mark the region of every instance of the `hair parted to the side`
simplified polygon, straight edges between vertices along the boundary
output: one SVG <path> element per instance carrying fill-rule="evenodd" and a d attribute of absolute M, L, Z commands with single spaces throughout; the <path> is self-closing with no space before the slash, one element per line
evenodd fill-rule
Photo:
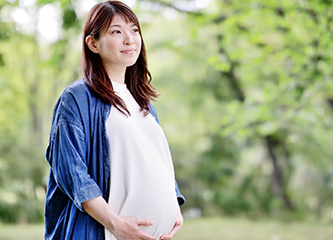
<path fill-rule="evenodd" d="M 147 66 L 146 51 L 138 19 L 132 10 L 125 4 L 119 1 L 106 1 L 95 5 L 90 11 L 86 19 L 83 30 L 83 67 L 84 79 L 89 88 L 102 100 L 110 104 L 115 107 L 124 114 L 130 114 L 121 98 L 116 95 L 113 89 L 111 81 L 103 65 L 102 60 L 99 55 L 90 50 L 85 41 L 86 37 L 90 35 L 98 40 L 101 34 L 105 34 L 105 30 L 110 26 L 114 16 L 118 14 L 127 22 L 132 22 L 138 27 L 142 42 L 141 51 L 135 64 L 126 68 L 125 81 L 129 90 L 145 114 L 150 113 L 149 102 L 150 100 L 154 100 L 159 96 L 151 84 L 151 75 Z"/>

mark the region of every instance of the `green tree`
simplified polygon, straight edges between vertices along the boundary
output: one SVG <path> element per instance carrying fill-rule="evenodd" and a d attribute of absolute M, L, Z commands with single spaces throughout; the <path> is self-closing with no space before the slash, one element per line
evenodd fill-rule
<path fill-rule="evenodd" d="M 250 217 L 281 216 L 287 211 L 302 216 L 309 213 L 318 218 L 329 219 L 333 204 L 333 178 L 331 157 L 333 99 L 332 92 L 332 2 L 327 0 L 315 1 L 262 1 L 237 1 L 223 0 L 207 1 L 137 0 L 133 7 L 141 22 L 148 53 L 149 66 L 153 76 L 153 85 L 163 93 L 156 104 L 162 126 L 167 135 L 174 160 L 177 179 L 183 192 L 187 198 L 187 203 L 183 208 L 198 207 L 206 214 L 246 214 Z M 0 206 L 0 219 L 8 221 L 41 220 L 48 166 L 44 158 L 53 107 L 57 98 L 66 85 L 80 77 L 79 69 L 81 45 L 79 37 L 85 12 L 80 11 L 81 0 L 40 0 L 29 5 L 20 0 L 0 2 Z M 47 7 L 59 13 L 57 21 L 61 26 L 57 39 L 45 43 L 37 27 L 40 15 Z M 28 30 L 13 19 L 13 13 L 18 10 L 28 14 L 33 20 Z"/>
<path fill-rule="evenodd" d="M 195 147 L 191 151 L 183 152 L 190 164 L 184 166 L 187 168 L 193 164 L 197 165 L 197 174 L 207 185 L 208 194 L 200 188 L 202 195 L 201 199 L 211 200 L 226 213 L 246 212 L 254 216 L 265 214 L 274 215 L 286 211 L 304 213 L 311 212 L 321 216 L 331 208 L 332 187 L 330 183 L 332 178 L 330 158 L 332 154 L 327 145 L 331 138 L 331 126 L 330 95 L 332 71 L 330 67 L 331 59 L 331 29 L 332 13 L 330 1 L 300 1 L 296 2 L 284 1 L 214 1 L 207 9 L 191 10 L 184 10 L 177 1 L 150 1 L 165 7 L 177 10 L 187 20 L 176 19 L 187 36 L 176 37 L 187 44 L 177 46 L 171 36 L 163 41 L 169 41 L 169 47 L 176 49 L 179 62 L 174 63 L 168 79 L 177 79 L 177 90 L 183 96 L 175 100 L 174 109 L 182 110 L 182 120 L 189 118 L 187 125 L 191 127 L 190 139 L 185 143 Z M 191 190 L 197 184 L 193 171 L 187 180 L 193 183 Z M 314 181 L 306 181 L 308 172 Z M 197 73 L 201 71 L 205 72 L 205 76 Z M 180 105 L 187 104 L 184 110 Z M 324 186 L 326 192 L 321 192 Z"/>
<path fill-rule="evenodd" d="M 45 194 L 47 167 L 44 155 L 47 143 L 48 130 L 50 125 L 52 110 L 60 91 L 71 81 L 76 80 L 79 58 L 79 49 L 71 46 L 73 39 L 78 33 L 78 19 L 70 16 L 69 2 L 64 1 L 62 10 L 63 30 L 59 40 L 55 42 L 43 42 L 37 28 L 38 17 L 42 10 L 47 4 L 55 9 L 60 7 L 57 2 L 39 2 L 33 5 L 25 4 L 21 1 L 6 2 L 0 6 L 1 16 L 1 26 L 0 51 L 1 60 L 0 73 L 0 104 L 1 108 L 0 119 L 0 177 L 0 205 L 0 219 L 7 221 L 39 221 L 43 219 L 43 205 Z M 15 21 L 12 16 L 16 10 L 21 13 L 30 14 L 32 20 L 28 28 Z"/>

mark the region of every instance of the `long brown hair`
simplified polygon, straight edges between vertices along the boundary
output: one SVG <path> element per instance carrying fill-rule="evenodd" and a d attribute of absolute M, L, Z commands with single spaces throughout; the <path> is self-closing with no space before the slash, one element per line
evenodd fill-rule
<path fill-rule="evenodd" d="M 150 113 L 149 102 L 150 100 L 154 100 L 159 96 L 151 84 L 151 75 L 147 66 L 146 52 L 138 19 L 132 10 L 125 4 L 119 1 L 107 1 L 95 5 L 90 11 L 86 19 L 83 30 L 83 65 L 84 79 L 89 88 L 103 101 L 112 105 L 125 114 L 130 114 L 121 98 L 116 95 L 113 89 L 112 84 L 100 57 L 99 54 L 92 52 L 87 45 L 85 41 L 86 37 L 90 35 L 98 40 L 101 34 L 105 34 L 104 30 L 109 27 L 115 15 L 118 14 L 127 22 L 133 22 L 138 27 L 142 42 L 141 51 L 135 64 L 126 68 L 125 81 L 129 90 L 145 114 Z"/>

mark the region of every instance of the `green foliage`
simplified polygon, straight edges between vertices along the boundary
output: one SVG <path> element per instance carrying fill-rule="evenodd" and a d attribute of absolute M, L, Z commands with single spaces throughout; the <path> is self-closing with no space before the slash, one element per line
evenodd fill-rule
<path fill-rule="evenodd" d="M 178 183 L 187 200 L 184 211 L 192 207 L 198 207 L 207 215 L 223 213 L 229 215 L 245 215 L 251 218 L 274 217 L 285 220 L 290 219 L 318 218 L 332 221 L 333 197 L 332 135 L 333 100 L 332 67 L 332 24 L 333 18 L 332 1 L 295 1 L 213 1 L 206 7 L 200 8 L 192 1 L 151 0 L 147 1 L 136 1 L 134 8 L 141 21 L 148 54 L 149 66 L 153 76 L 153 84 L 162 94 L 156 104 L 161 124 L 168 138 L 174 161 Z M 37 30 L 25 32 L 11 18 L 11 11 L 16 7 L 27 10 L 27 6 L 16 1 L 0 2 L 0 211 L 0 218 L 4 221 L 21 221 L 22 217 L 30 221 L 40 221 L 48 169 L 44 156 L 53 107 L 56 99 L 67 84 L 79 78 L 80 50 L 81 44 L 79 40 L 82 23 L 77 7 L 80 2 L 64 0 L 39 0 L 32 7 L 36 22 L 39 9 L 48 4 L 61 10 L 60 19 L 62 30 L 58 40 L 53 43 L 43 43 Z"/>
<path fill-rule="evenodd" d="M 175 1 L 163 1 L 163 6 L 171 6 L 178 11 L 179 17 L 169 23 L 176 40 L 167 33 L 167 26 L 159 35 L 156 45 L 161 47 L 163 41 L 169 50 L 155 50 L 153 54 L 160 54 L 167 65 L 155 67 L 166 71 L 159 70 L 154 75 L 159 82 L 158 88 L 170 89 L 171 99 L 167 99 L 160 105 L 169 105 L 173 109 L 172 116 L 164 116 L 162 111 L 162 119 L 179 125 L 179 142 L 171 148 L 179 149 L 181 165 L 182 174 L 177 174 L 184 182 L 186 196 L 204 200 L 207 204 L 199 204 L 191 201 L 187 206 L 198 206 L 209 212 L 207 208 L 215 204 L 226 214 L 246 213 L 250 217 L 270 216 L 277 217 L 284 216 L 290 210 L 296 217 L 309 215 L 322 217 L 333 208 L 329 198 L 324 192 L 332 193 L 332 188 L 322 184 L 326 178 L 332 180 L 332 152 L 328 143 L 332 141 L 332 106 L 326 103 L 331 101 L 332 55 L 331 48 L 333 10 L 328 7 L 332 2 L 292 1 L 214 1 L 206 9 L 193 13 L 184 13 L 177 5 Z M 202 198 L 193 189 L 198 185 L 197 176 L 204 185 L 200 187 Z M 310 174 L 314 179 L 306 181 Z M 186 44 L 175 45 L 175 42 Z M 327 190 L 322 192 L 323 185 Z M 171 137 L 177 135 L 170 132 Z M 327 214 L 324 218 L 331 219 Z M 187 188 L 192 190 L 186 193 Z"/>
<path fill-rule="evenodd" d="M 63 11 L 63 28 L 66 29 L 73 27 L 76 23 L 77 25 L 78 20 L 74 9 L 69 7 L 70 8 L 65 8 Z"/>
<path fill-rule="evenodd" d="M 76 37 L 71 31 L 78 21 L 68 17 L 63 38 L 55 43 L 43 44 L 37 31 L 22 32 L 14 21 L 0 21 L 1 29 L 4 33 L 0 38 L 0 150 L 0 221 L 11 222 L 39 222 L 43 220 L 43 206 L 48 168 L 44 155 L 47 144 L 49 127 L 51 120 L 52 110 L 56 99 L 67 84 L 76 79 L 79 60 L 79 51 L 69 43 L 68 38 Z M 10 4 L 0 10 L 7 18 L 15 4 Z M 28 11 L 29 6 L 22 5 L 21 8 Z M 67 35 L 65 30 L 69 31 Z"/>
<path fill-rule="evenodd" d="M 44 211 L 42 202 L 34 201 L 21 201 L 21 202 L 14 204 L 9 204 L 5 202 L 0 202 L 0 213 L 1 219 L 0 217 L 1 222 L 8 223 L 39 223 L 43 221 L 44 215 Z"/>

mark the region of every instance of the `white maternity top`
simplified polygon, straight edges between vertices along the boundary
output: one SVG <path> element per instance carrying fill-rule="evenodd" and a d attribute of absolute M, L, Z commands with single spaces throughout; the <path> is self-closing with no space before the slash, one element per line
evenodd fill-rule
<path fill-rule="evenodd" d="M 139 106 L 125 85 L 114 82 L 112 82 L 115 91 L 124 101 L 132 116 L 126 116 L 114 107 L 111 108 L 111 112 L 107 120 L 106 125 L 110 146 L 110 166 L 111 172 L 109 206 L 120 216 L 128 216 L 151 220 L 155 223 L 151 226 L 140 226 L 143 230 L 159 239 L 163 235 L 169 233 L 174 225 L 176 219 L 178 202 L 175 191 L 175 185 L 174 170 L 171 156 L 169 148 L 164 132 L 151 114 L 145 116 L 140 110 Z M 105 240 L 115 240 L 115 237 L 109 230 L 105 229 Z"/>

